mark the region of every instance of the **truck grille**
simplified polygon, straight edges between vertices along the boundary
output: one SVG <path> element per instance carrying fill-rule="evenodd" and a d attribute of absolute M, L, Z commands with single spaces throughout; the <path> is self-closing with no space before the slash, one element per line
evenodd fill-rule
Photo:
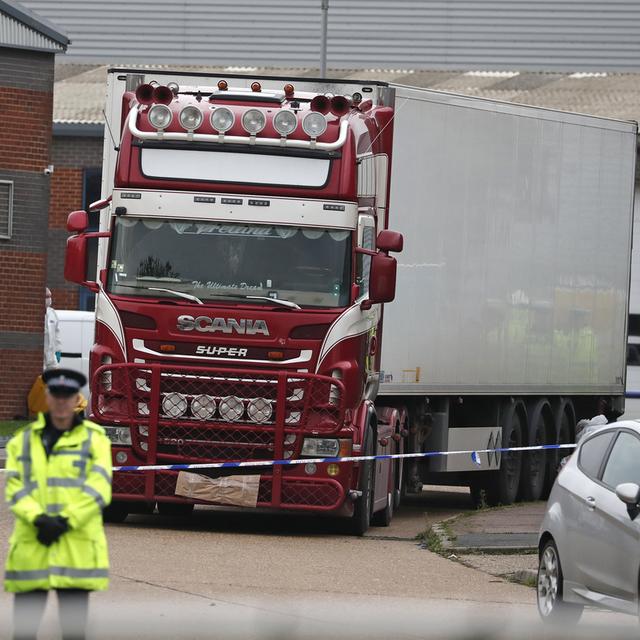
<path fill-rule="evenodd" d="M 94 375 L 92 391 L 92 414 L 102 423 L 130 426 L 135 454 L 151 463 L 160 462 L 270 460 L 275 457 L 292 458 L 299 454 L 304 433 L 329 434 L 338 432 L 344 423 L 344 387 L 340 380 L 308 373 L 237 370 L 216 370 L 194 367 L 172 367 L 156 364 L 121 364 L 102 366 Z"/>

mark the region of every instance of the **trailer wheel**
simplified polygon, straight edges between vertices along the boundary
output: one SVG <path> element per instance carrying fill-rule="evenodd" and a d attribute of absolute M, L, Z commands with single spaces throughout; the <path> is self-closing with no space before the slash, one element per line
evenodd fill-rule
<path fill-rule="evenodd" d="M 522 461 L 522 474 L 520 482 L 522 497 L 525 501 L 536 501 L 540 499 L 543 493 L 548 463 L 545 450 L 537 452 L 526 452 Z M 528 445 L 533 446 L 548 444 L 550 429 L 548 417 L 548 403 L 544 400 L 540 400 L 531 408 L 528 433 Z"/>
<path fill-rule="evenodd" d="M 375 475 L 375 464 L 373 460 L 368 460 L 362 463 L 362 470 L 359 489 L 362 493 L 361 497 L 357 499 L 352 517 L 348 522 L 348 530 L 352 535 L 361 536 L 369 529 L 371 522 Z M 373 455 L 374 449 L 374 437 L 372 429 L 368 428 L 365 438 L 365 456 Z"/>
<path fill-rule="evenodd" d="M 120 523 L 124 522 L 129 514 L 129 505 L 125 502 L 117 501 L 113 501 L 103 510 L 103 521 L 109 523 Z"/>
<path fill-rule="evenodd" d="M 181 518 L 186 518 L 192 515 L 195 505 L 191 503 L 158 502 L 157 506 L 159 514 L 163 516 Z"/>
<path fill-rule="evenodd" d="M 550 438 L 557 444 L 565 444 L 573 442 L 571 425 L 576 423 L 573 417 L 573 407 L 571 401 L 561 399 L 554 412 L 554 423 L 555 429 L 553 435 L 556 439 Z M 560 466 L 561 460 L 568 455 L 570 455 L 570 451 L 557 449 L 547 451 L 548 460 L 545 487 L 543 494 L 544 498 L 548 497 L 557 476 Z"/>
<path fill-rule="evenodd" d="M 487 506 L 506 505 L 513 504 L 517 498 L 520 482 L 522 458 L 519 452 L 513 453 L 502 453 L 500 471 L 492 472 L 485 482 L 480 485 L 473 484 L 472 489 L 472 499 L 477 498 L 483 489 L 483 501 Z M 522 446 L 523 438 L 523 421 L 524 407 L 521 402 L 510 404 L 505 411 L 502 422 L 502 448 L 509 448 Z"/>

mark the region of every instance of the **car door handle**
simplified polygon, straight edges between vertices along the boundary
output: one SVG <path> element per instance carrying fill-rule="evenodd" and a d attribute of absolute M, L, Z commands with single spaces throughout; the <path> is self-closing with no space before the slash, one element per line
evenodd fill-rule
<path fill-rule="evenodd" d="M 590 496 L 589 496 L 587 497 L 586 497 L 585 501 L 589 510 L 594 510 L 596 506 L 596 501 L 594 497 Z"/>

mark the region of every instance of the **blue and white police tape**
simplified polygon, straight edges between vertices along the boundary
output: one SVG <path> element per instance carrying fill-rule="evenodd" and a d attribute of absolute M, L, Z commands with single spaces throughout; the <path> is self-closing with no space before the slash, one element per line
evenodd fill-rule
<path fill-rule="evenodd" d="M 441 456 L 468 455 L 476 465 L 481 466 L 480 454 L 490 454 L 568 449 L 576 448 L 576 444 L 551 444 L 549 445 L 542 445 L 471 450 L 421 452 L 414 453 L 370 455 L 366 456 L 325 457 L 317 458 L 266 460 L 235 462 L 151 465 L 129 465 L 112 467 L 113 471 L 160 471 L 169 470 L 173 471 L 186 470 L 240 468 L 257 467 L 288 466 L 313 463 L 315 464 L 332 463 L 359 462 L 372 460 L 408 459 Z M 6 470 L 0 468 L 0 473 Z"/>
<path fill-rule="evenodd" d="M 113 467 L 113 471 L 146 471 L 216 469 L 256 467 L 288 466 L 313 463 L 315 464 L 330 463 L 361 462 L 371 460 L 407 459 L 418 458 L 425 458 L 438 456 L 469 455 L 476 465 L 481 466 L 480 454 L 491 454 L 517 452 L 569 449 L 575 448 L 576 444 L 554 444 L 550 445 L 543 445 L 475 450 L 439 451 L 413 453 L 358 456 L 330 457 L 295 459 L 268 460 L 256 461 L 160 465 L 118 466 Z"/>

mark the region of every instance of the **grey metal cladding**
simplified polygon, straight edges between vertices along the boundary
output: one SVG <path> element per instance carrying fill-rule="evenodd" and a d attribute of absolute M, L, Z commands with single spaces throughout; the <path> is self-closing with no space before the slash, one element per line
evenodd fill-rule
<path fill-rule="evenodd" d="M 640 2 L 634 0 L 395 0 L 330 0 L 329 21 L 328 66 L 335 68 L 433 68 L 573 70 L 631 70 L 640 68 Z M 176 3 L 172 0 L 139 0 L 133 3 L 116 0 L 106 3 L 101 0 L 24 0 L 24 4 L 63 27 L 73 40 L 66 57 L 70 61 L 144 62 L 219 65 L 318 67 L 320 28 L 320 0 L 279 0 L 276 4 L 255 0 L 209 2 L 198 0 Z"/>

